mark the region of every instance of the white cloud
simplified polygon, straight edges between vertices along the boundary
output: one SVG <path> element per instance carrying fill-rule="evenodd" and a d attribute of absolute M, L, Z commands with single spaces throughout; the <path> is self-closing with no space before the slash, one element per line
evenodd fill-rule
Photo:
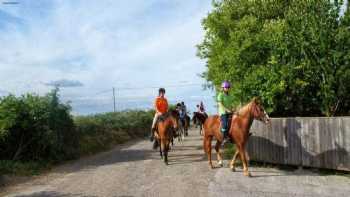
<path fill-rule="evenodd" d="M 43 94 L 50 89 L 44 83 L 65 79 L 80 81 L 85 86 L 72 89 L 62 89 L 61 96 L 68 98 L 76 98 L 77 102 L 84 97 L 93 99 L 95 93 L 115 86 L 122 86 L 128 83 L 130 87 L 145 86 L 164 86 L 164 84 L 178 84 L 182 81 L 197 82 L 203 82 L 197 75 L 205 70 L 204 63 L 195 56 L 195 45 L 201 41 L 203 33 L 201 29 L 200 21 L 206 14 L 210 8 L 210 0 L 182 1 L 139 0 L 135 1 L 69 1 L 57 0 L 50 3 L 39 1 L 32 5 L 27 0 L 22 7 L 7 10 L 0 6 L 0 12 L 5 12 L 22 21 L 1 28 L 1 15 L 0 19 L 0 46 L 6 46 L 6 50 L 0 50 L 0 86 L 17 94 L 32 91 Z M 146 98 L 154 96 L 156 90 L 146 89 L 133 92 L 129 97 L 140 98 Z M 200 87 L 176 88 L 169 96 L 176 96 L 181 95 L 190 89 L 200 89 Z M 122 94 L 129 94 L 133 91 L 123 91 Z"/>

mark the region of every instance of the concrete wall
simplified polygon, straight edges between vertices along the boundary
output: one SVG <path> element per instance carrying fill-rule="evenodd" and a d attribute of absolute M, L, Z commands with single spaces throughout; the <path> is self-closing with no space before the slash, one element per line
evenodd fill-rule
<path fill-rule="evenodd" d="M 319 117 L 315 118 L 311 117 L 295 118 L 272 118 L 270 126 L 258 121 L 254 120 L 251 130 L 253 134 L 250 138 L 247 147 L 251 160 L 273 163 L 323 168 L 342 170 L 350 171 L 350 117 L 333 117 L 329 118 Z"/>

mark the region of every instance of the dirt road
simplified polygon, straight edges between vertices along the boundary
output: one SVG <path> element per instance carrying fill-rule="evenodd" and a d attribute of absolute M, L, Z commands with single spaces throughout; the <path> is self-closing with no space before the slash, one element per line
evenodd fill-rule
<path fill-rule="evenodd" d="M 235 196 L 344 196 L 350 196 L 350 178 L 342 176 L 323 176 L 305 170 L 292 172 L 268 168 L 251 168 L 252 178 L 244 177 L 239 167 L 237 172 L 231 172 L 227 167 L 229 161 L 225 161 L 225 167 L 209 170 L 202 148 L 202 141 L 197 130 L 191 130 L 190 135 L 183 144 L 176 143 L 169 155 L 169 167 L 160 160 L 159 153 L 151 149 L 151 143 L 147 141 L 131 142 L 117 147 L 110 151 L 86 158 L 58 167 L 49 173 L 22 184 L 9 188 L 2 188 L 1 196 L 20 196 L 25 197 L 48 196 L 52 197 L 71 196 L 77 197 L 112 196 Z"/>

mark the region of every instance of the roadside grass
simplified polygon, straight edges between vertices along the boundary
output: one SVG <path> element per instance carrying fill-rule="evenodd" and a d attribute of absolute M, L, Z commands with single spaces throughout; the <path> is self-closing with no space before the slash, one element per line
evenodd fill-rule
<path fill-rule="evenodd" d="M 20 176 L 26 176 L 37 175 L 39 174 L 43 171 L 51 168 L 53 164 L 53 163 L 46 161 L 37 162 L 31 161 L 25 162 L 21 161 L 1 160 L 0 161 L 0 175 L 4 175 L 8 174 Z"/>

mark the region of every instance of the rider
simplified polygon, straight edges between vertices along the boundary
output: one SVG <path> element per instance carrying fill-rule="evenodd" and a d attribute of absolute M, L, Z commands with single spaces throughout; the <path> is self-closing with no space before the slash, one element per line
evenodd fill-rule
<path fill-rule="evenodd" d="M 203 102 L 201 100 L 199 107 L 199 112 L 205 114 L 205 110 Z"/>
<path fill-rule="evenodd" d="M 154 133 L 156 129 L 156 123 L 159 117 L 160 116 L 164 114 L 168 111 L 168 103 L 166 98 L 165 97 L 165 89 L 163 88 L 159 88 L 159 92 L 158 90 L 159 95 L 158 96 L 155 100 L 154 105 L 155 109 L 155 113 L 152 125 L 151 134 L 150 140 L 153 141 L 154 139 Z"/>
<path fill-rule="evenodd" d="M 231 112 L 232 114 L 231 107 L 232 109 L 233 99 L 229 92 L 231 86 L 229 82 L 228 81 L 224 81 L 221 86 L 222 90 L 218 95 L 217 97 L 219 116 L 220 114 L 221 126 L 221 132 L 223 133 L 224 137 L 224 143 L 228 142 L 230 139 L 228 134 L 229 130 L 228 126 L 229 124 L 229 116 Z"/>
<path fill-rule="evenodd" d="M 187 108 L 183 101 L 181 103 L 181 108 L 182 112 L 181 115 L 182 113 L 182 118 L 184 118 L 185 120 L 187 113 Z"/>

